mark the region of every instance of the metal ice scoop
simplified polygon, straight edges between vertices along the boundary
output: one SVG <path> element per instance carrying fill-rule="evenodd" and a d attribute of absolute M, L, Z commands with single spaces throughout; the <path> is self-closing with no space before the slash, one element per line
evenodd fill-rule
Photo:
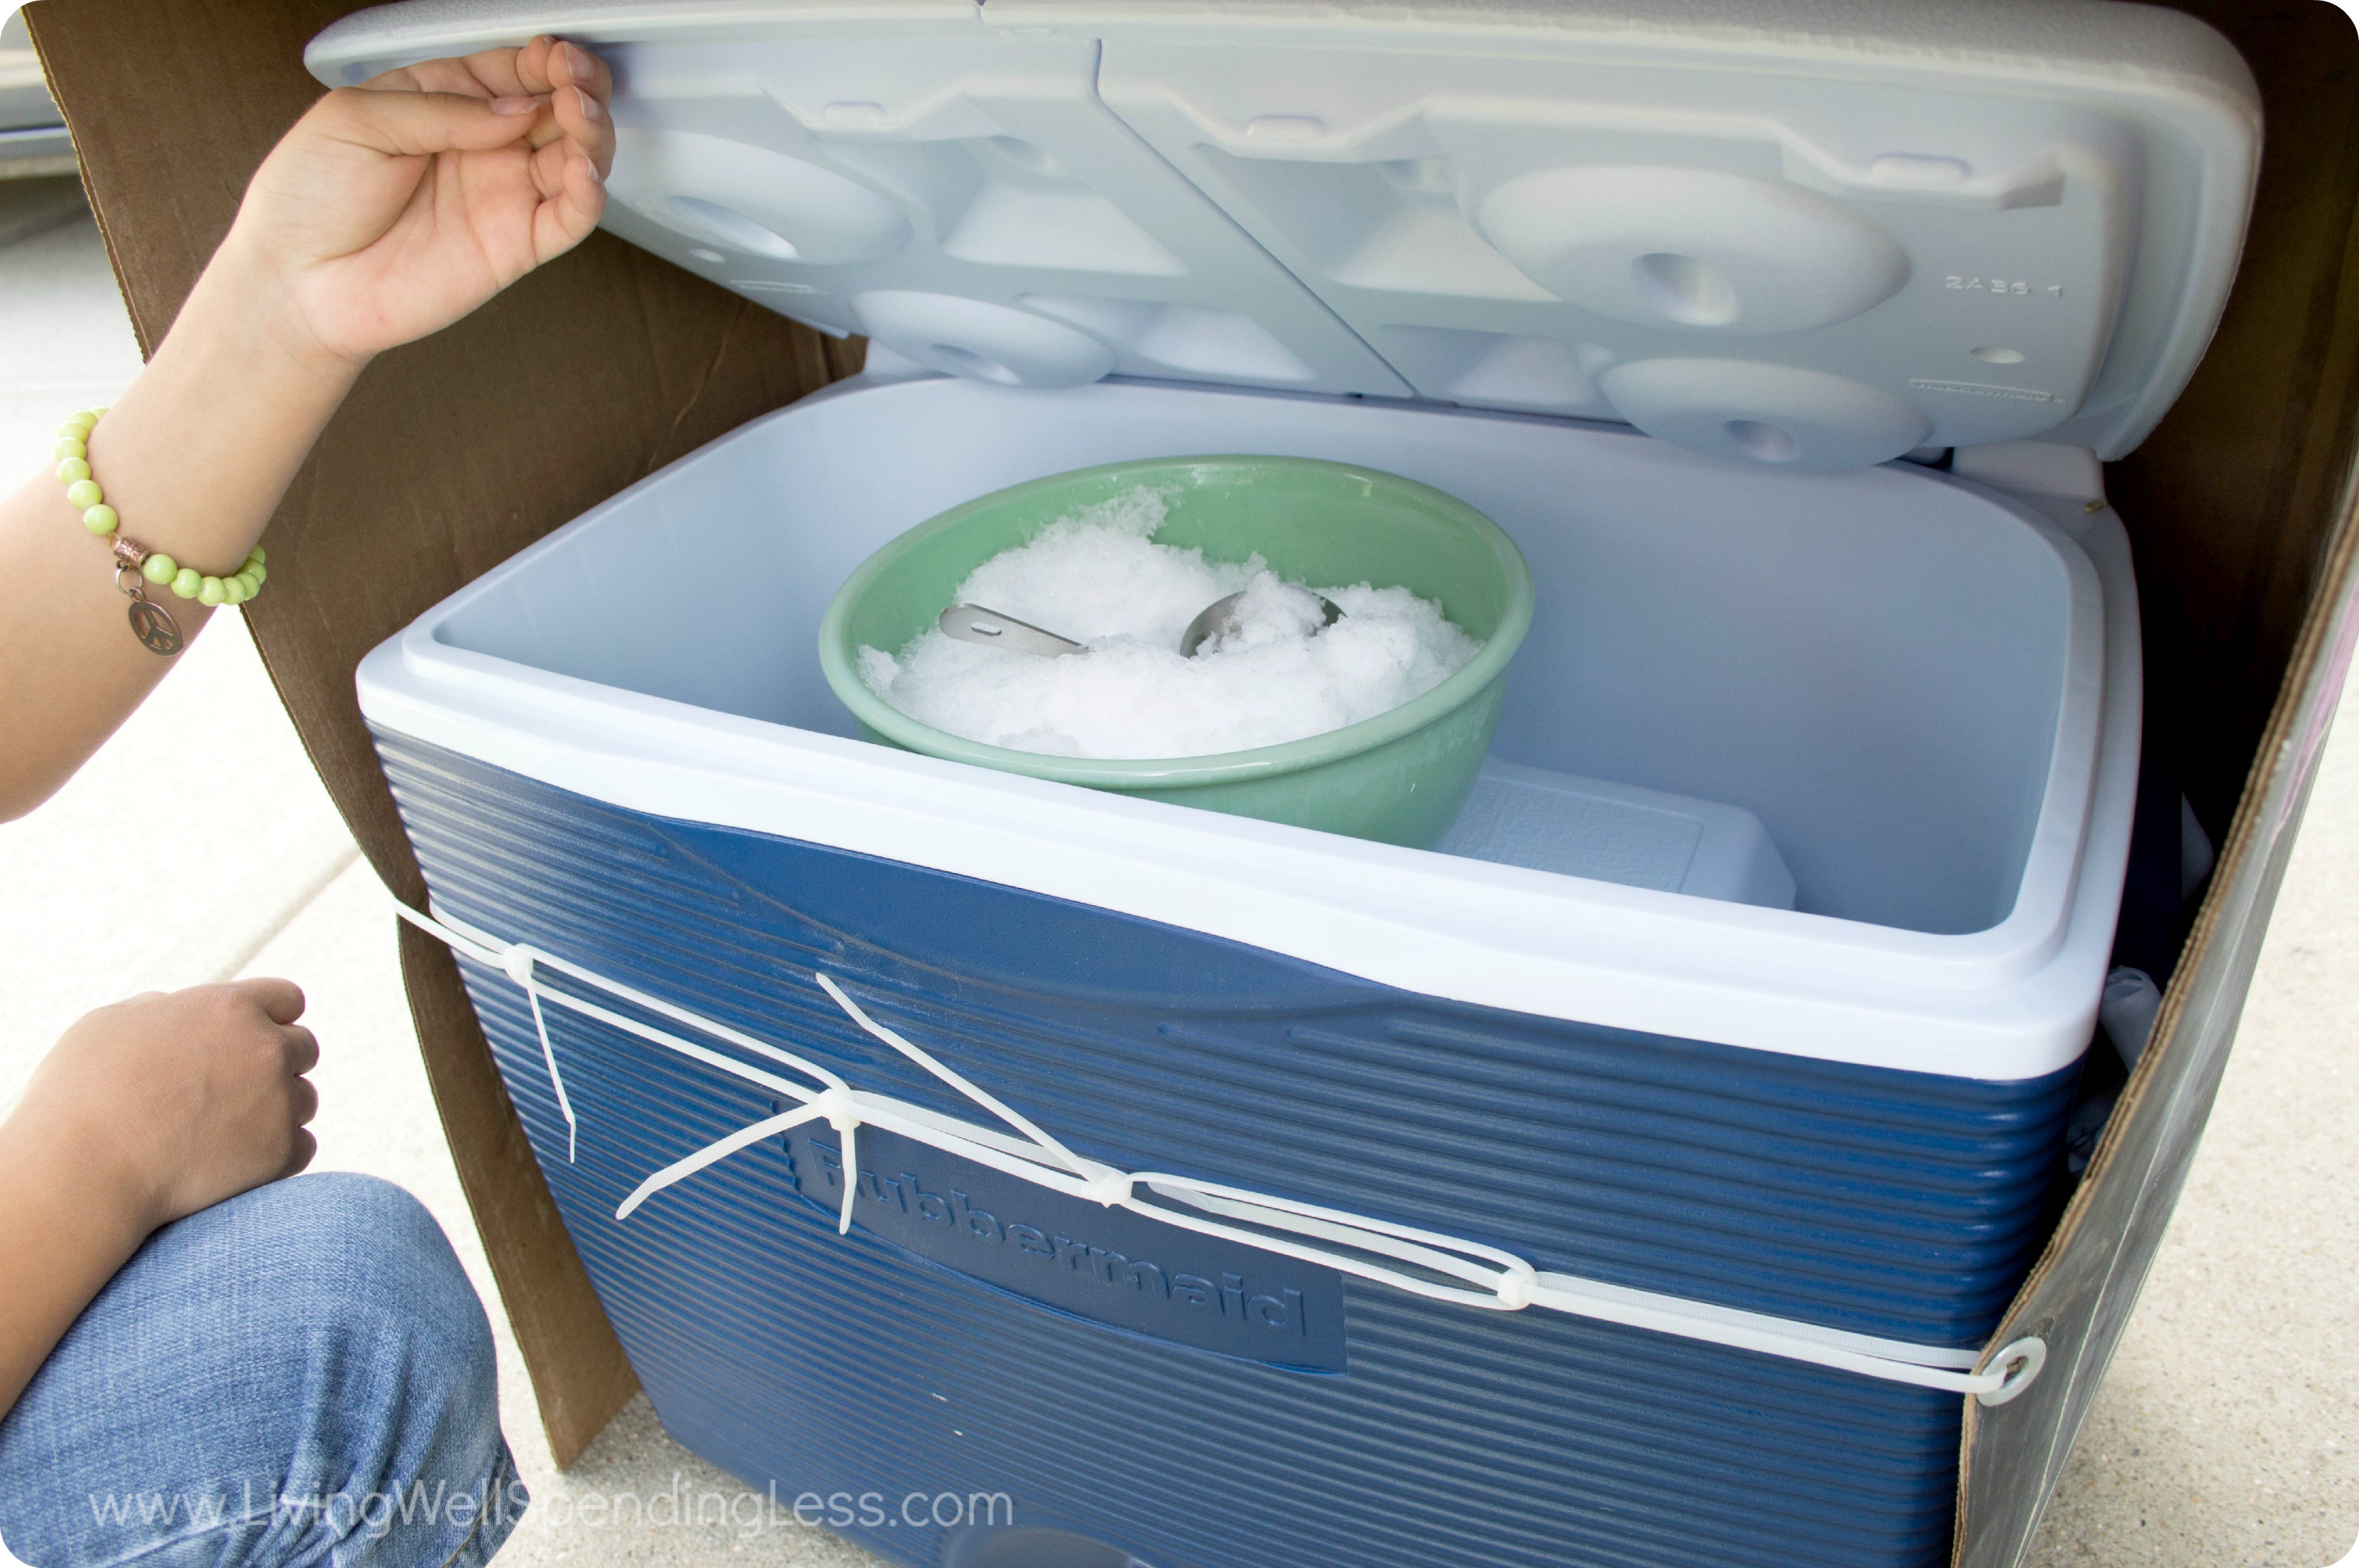
<path fill-rule="evenodd" d="M 1084 645 L 983 606 L 961 604 L 949 606 L 939 618 L 940 630 L 953 639 L 1002 648 L 1045 657 L 1056 657 L 1087 651 Z"/>
<path fill-rule="evenodd" d="M 1180 655 L 1186 658 L 1195 658 L 1202 644 L 1216 637 L 1233 634 L 1240 629 L 1236 616 L 1237 608 L 1246 594 L 1243 591 L 1215 601 L 1194 617 L 1183 633 L 1179 647 Z M 1322 628 L 1334 625 L 1344 614 L 1339 606 L 1323 595 L 1315 595 L 1323 608 Z"/>
<path fill-rule="evenodd" d="M 983 606 L 959 603 L 944 610 L 938 623 L 942 633 L 954 639 L 1003 648 L 1044 657 L 1057 657 L 1086 651 L 1085 645 Z M 1237 631 L 1236 610 L 1245 594 L 1241 593 L 1227 595 L 1206 607 L 1188 626 L 1178 648 L 1182 657 L 1193 658 L 1206 640 Z M 1344 614 L 1337 604 L 1319 595 L 1324 613 L 1322 626 L 1333 625 Z"/>

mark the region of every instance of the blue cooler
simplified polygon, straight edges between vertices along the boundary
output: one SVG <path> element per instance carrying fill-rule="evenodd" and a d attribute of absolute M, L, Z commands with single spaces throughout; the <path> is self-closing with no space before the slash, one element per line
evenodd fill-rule
<path fill-rule="evenodd" d="M 2040 1371 L 2040 1342 L 1985 1343 L 2038 1248 L 2123 887 L 2140 737 L 2139 633 L 2128 537 L 2099 469 L 2151 430 L 2200 358 L 2234 274 L 2259 145 L 2257 98 L 2239 58 L 2200 23 L 2128 4 L 1904 11 L 1832 36 L 1787 5 L 1219 5 L 1185 0 L 527 5 L 417 0 L 339 22 L 309 57 L 326 82 L 554 29 L 600 48 L 617 71 L 609 229 L 777 311 L 871 342 L 866 373 L 741 429 L 594 509 L 440 604 L 362 665 L 359 698 L 498 1066 L 598 1293 L 667 1429 L 693 1450 L 895 1563 L 964 1568 L 1901 1565 L 1948 1560 L 1964 1401 L 2006 1399 Z M 1538 604 L 1473 803 L 1440 851 L 1412 850 L 1001 774 L 861 742 L 820 673 L 815 637 L 831 594 L 874 550 L 936 513 L 1001 486 L 1098 463 L 1211 452 L 1301 454 L 1407 474 L 1494 517 L 1529 559 Z"/>

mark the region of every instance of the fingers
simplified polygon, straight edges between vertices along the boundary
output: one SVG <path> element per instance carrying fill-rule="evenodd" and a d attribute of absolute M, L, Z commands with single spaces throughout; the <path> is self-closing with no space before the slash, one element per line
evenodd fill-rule
<path fill-rule="evenodd" d="M 297 1078 L 292 1082 L 289 1091 L 289 1106 L 291 1125 L 299 1128 L 308 1126 L 317 1116 L 320 1101 L 317 1088 L 308 1079 Z"/>
<path fill-rule="evenodd" d="M 544 34 L 515 51 L 515 71 L 523 91 L 549 94 L 569 85 L 596 97 L 602 105 L 611 100 L 612 78 L 610 70 L 595 54 L 578 44 L 559 40 Z"/>
<path fill-rule="evenodd" d="M 274 977 L 260 977 L 232 982 L 234 987 L 259 1005 L 275 1024 L 290 1025 L 302 1016 L 306 1003 L 301 988 L 290 980 Z"/>
<path fill-rule="evenodd" d="M 447 57 L 419 62 L 386 72 L 360 84 L 367 88 L 459 93 L 485 98 L 511 95 L 542 95 L 569 81 L 588 81 L 562 53 L 580 47 L 562 44 L 551 35 L 541 34 L 521 46 L 494 48 L 462 57 Z"/>
<path fill-rule="evenodd" d="M 280 1030 L 286 1063 L 289 1073 L 299 1076 L 311 1071 L 320 1061 L 320 1051 L 317 1040 L 312 1030 L 300 1025 L 285 1026 Z"/>
<path fill-rule="evenodd" d="M 537 263 L 545 263 L 581 242 L 596 226 L 605 205 L 603 180 L 614 158 L 614 135 L 603 95 L 612 86 L 603 65 L 575 45 L 554 45 L 549 59 L 565 67 L 588 85 L 557 86 L 549 99 L 552 118 L 562 137 L 538 148 L 534 157 L 533 176 L 543 201 L 534 218 L 533 246 Z"/>
<path fill-rule="evenodd" d="M 611 128 L 602 128 L 614 89 L 611 71 L 596 55 L 582 46 L 542 34 L 519 48 L 487 50 L 462 58 L 426 61 L 371 79 L 364 89 L 469 97 L 488 102 L 517 97 L 540 99 L 546 108 L 530 131 L 529 141 L 537 148 L 569 136 L 579 140 L 602 174 L 611 167 Z"/>
<path fill-rule="evenodd" d="M 316 1156 L 317 1143 L 312 1134 L 299 1127 L 293 1135 L 288 1161 L 278 1173 L 278 1179 L 293 1176 L 306 1169 Z"/>
<path fill-rule="evenodd" d="M 596 226 L 604 208 L 604 186 L 588 158 L 578 152 L 567 154 L 553 176 L 536 171 L 536 178 L 544 190 L 556 187 L 536 210 L 532 222 L 532 243 L 535 266 L 545 264 L 580 244 Z"/>
<path fill-rule="evenodd" d="M 609 109 L 613 83 L 604 65 L 577 45 L 553 44 L 549 62 L 563 77 L 546 88 L 554 129 L 589 158 L 601 180 L 612 169 L 614 139 Z"/>
<path fill-rule="evenodd" d="M 601 179 L 611 170 L 614 147 L 614 134 L 604 103 L 581 87 L 560 89 L 550 99 L 551 110 L 558 125 L 571 142 L 590 160 Z"/>
<path fill-rule="evenodd" d="M 579 244 L 596 226 L 604 207 L 603 180 L 612 168 L 615 143 L 609 106 L 614 84 L 610 69 L 582 46 L 543 35 L 518 49 L 484 51 L 455 60 L 429 61 L 375 79 L 367 90 L 347 90 L 369 101 L 338 106 L 352 121 L 351 137 L 396 154 L 484 150 L 521 140 L 532 148 L 531 177 L 541 200 L 530 221 L 533 263 L 543 264 Z M 519 134 L 511 122 L 530 120 Z"/>
<path fill-rule="evenodd" d="M 357 84 L 364 89 L 458 93 L 483 98 L 527 93 L 511 66 L 504 75 L 486 76 L 473 69 L 472 60 L 445 58 L 422 62 L 389 71 Z M 502 53 L 513 56 L 514 51 L 491 51 L 473 59 L 488 60 Z"/>
<path fill-rule="evenodd" d="M 417 157 L 449 151 L 483 151 L 511 145 L 527 138 L 539 116 L 541 103 L 528 94 L 483 98 L 462 93 L 342 87 L 329 93 L 312 111 L 331 136 L 388 156 Z"/>
<path fill-rule="evenodd" d="M 549 37 L 522 46 L 421 63 L 327 94 L 272 154 L 249 188 L 237 222 L 253 255 L 267 256 L 305 329 L 320 343 L 355 359 L 445 327 L 531 269 L 577 245 L 603 216 L 603 176 L 614 159 L 611 71 L 587 49 Z"/>

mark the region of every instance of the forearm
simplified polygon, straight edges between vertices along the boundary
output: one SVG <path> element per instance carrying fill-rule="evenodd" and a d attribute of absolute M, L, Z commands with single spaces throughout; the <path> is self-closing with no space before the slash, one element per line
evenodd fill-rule
<path fill-rule="evenodd" d="M 102 1154 L 113 1145 L 102 1137 L 95 1144 L 69 1128 L 39 1127 L 21 1113 L 0 1124 L 0 1416 L 5 1415 L 74 1321 L 150 1234 L 149 1201 L 122 1171 L 107 1168 Z"/>
<path fill-rule="evenodd" d="M 89 460 L 125 536 L 201 572 L 225 575 L 237 570 L 355 376 L 359 364 L 324 353 L 273 309 L 274 291 L 251 285 L 252 260 L 234 232 L 212 260 L 152 362 L 91 436 Z M 0 821 L 20 815 L 45 799 L 103 741 L 172 666 L 133 635 L 107 542 L 90 534 L 56 476 L 44 471 L 0 506 L 0 580 L 18 585 L 0 629 Z M 191 638 L 212 612 L 151 584 L 146 588 Z"/>
<path fill-rule="evenodd" d="M 614 137 L 604 106 L 612 77 L 588 52 L 543 36 L 521 47 L 423 64 L 323 96 L 271 152 L 249 185 L 235 222 L 146 372 L 90 435 L 88 461 L 125 538 L 209 576 L 234 574 L 360 368 L 375 354 L 439 330 L 582 239 L 598 222 Z M 66 779 L 170 668 L 134 634 L 107 543 L 91 535 L 55 477 L 42 474 L 0 505 L 0 572 L 11 606 L 0 619 L 0 821 L 22 815 Z M 147 588 L 189 638 L 210 618 L 201 603 Z"/>

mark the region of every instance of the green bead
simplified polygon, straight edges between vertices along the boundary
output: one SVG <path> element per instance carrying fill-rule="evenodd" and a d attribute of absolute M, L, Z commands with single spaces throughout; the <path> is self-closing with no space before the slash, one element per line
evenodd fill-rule
<path fill-rule="evenodd" d="M 103 492 L 95 480 L 85 477 L 71 483 L 65 491 L 68 502 L 81 510 L 97 506 L 103 499 Z"/>
<path fill-rule="evenodd" d="M 183 599 L 196 598 L 201 590 L 202 576 L 192 568 L 181 568 L 175 576 L 171 583 L 171 590 L 175 595 Z"/>
<path fill-rule="evenodd" d="M 86 528 L 94 535 L 104 536 L 114 533 L 118 527 L 119 517 L 114 508 L 103 503 L 91 506 L 82 512 L 82 520 Z"/>
<path fill-rule="evenodd" d="M 81 411 L 69 416 L 60 428 L 61 435 L 69 430 L 83 432 L 86 440 L 86 432 L 92 429 L 98 421 L 95 416 L 87 411 Z"/>
<path fill-rule="evenodd" d="M 259 566 L 266 563 L 266 556 L 264 547 L 258 544 L 252 549 L 249 554 L 248 560 L 250 563 Z"/>
<path fill-rule="evenodd" d="M 201 578 L 197 597 L 200 603 L 207 606 L 218 606 L 224 602 L 224 589 L 221 578 L 208 575 Z"/>
<path fill-rule="evenodd" d="M 241 572 L 231 580 L 238 585 L 241 594 L 241 603 L 256 597 L 260 585 L 249 572 Z"/>
<path fill-rule="evenodd" d="M 257 561 L 245 568 L 242 574 L 250 577 L 254 582 L 257 588 L 267 579 L 266 568 Z"/>
<path fill-rule="evenodd" d="M 148 554 L 142 566 L 143 574 L 149 583 L 160 585 L 167 584 L 177 576 L 179 569 L 171 557 L 159 551 Z"/>
<path fill-rule="evenodd" d="M 87 449 L 85 441 L 78 437 L 61 436 L 55 443 L 52 455 L 59 460 L 70 458 L 87 458 Z"/>
<path fill-rule="evenodd" d="M 89 479 L 92 472 L 88 463 L 81 458 L 67 458 L 58 464 L 56 472 L 60 480 L 69 485 Z"/>
<path fill-rule="evenodd" d="M 242 583 L 234 576 L 222 578 L 223 589 L 223 602 L 225 606 L 232 606 L 242 604 L 249 595 L 245 594 Z"/>

